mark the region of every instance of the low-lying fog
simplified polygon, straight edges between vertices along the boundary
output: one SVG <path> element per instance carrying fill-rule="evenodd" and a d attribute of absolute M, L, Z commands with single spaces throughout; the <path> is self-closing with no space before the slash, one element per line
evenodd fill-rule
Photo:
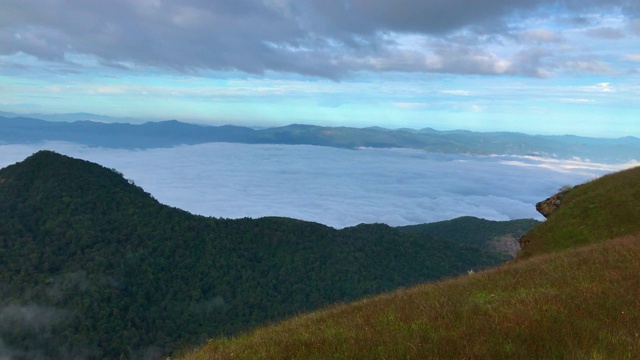
<path fill-rule="evenodd" d="M 41 149 L 48 149 L 117 169 L 163 203 L 198 214 L 226 218 L 282 216 L 318 222 L 338 228 L 364 223 L 380 222 L 395 226 L 438 221 L 468 215 L 494 220 L 505 220 L 521 218 L 543 219 L 535 210 L 535 203 L 553 194 L 562 186 L 578 184 L 626 166 L 606 165 L 577 161 L 561 161 L 526 157 L 445 155 L 406 149 L 367 149 L 353 150 L 301 145 L 254 145 L 219 143 L 135 151 L 88 147 L 67 143 L 47 143 L 36 145 L 0 145 L 0 168 L 19 161 Z"/>

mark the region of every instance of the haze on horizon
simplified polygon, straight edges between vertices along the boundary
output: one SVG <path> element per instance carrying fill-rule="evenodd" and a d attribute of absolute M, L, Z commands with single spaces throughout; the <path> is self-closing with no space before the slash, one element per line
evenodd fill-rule
<path fill-rule="evenodd" d="M 640 111 L 640 3 L 633 0 L 453 0 L 449 1 L 319 0 L 147 0 L 79 1 L 0 0 L 0 110 L 18 113 L 89 113 L 148 120 L 177 120 L 200 123 L 275 126 L 297 123 L 360 127 L 462 129 L 478 131 L 515 131 L 533 134 L 571 134 L 599 137 L 640 136 L 638 117 Z"/>

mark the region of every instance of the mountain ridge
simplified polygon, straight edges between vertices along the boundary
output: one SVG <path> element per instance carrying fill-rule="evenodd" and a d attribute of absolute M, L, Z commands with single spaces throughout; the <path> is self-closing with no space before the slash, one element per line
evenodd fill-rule
<path fill-rule="evenodd" d="M 386 148 L 412 148 L 431 152 L 485 155 L 503 155 L 534 156 L 565 159 L 580 158 L 584 160 L 617 163 L 637 161 L 640 150 L 640 139 L 632 137 L 613 139 L 600 139 L 565 135 L 549 136 L 502 132 L 492 132 L 482 133 L 463 130 L 439 131 L 427 128 L 409 131 L 402 129 L 393 130 L 376 128 L 326 127 L 312 125 L 294 124 L 275 128 L 255 129 L 235 125 L 209 126 L 184 123 L 176 120 L 140 124 L 120 123 L 106 123 L 90 121 L 54 122 L 24 117 L 9 118 L 0 116 L 0 143 L 10 144 L 19 143 L 36 143 L 44 141 L 67 141 L 86 145 L 129 149 L 167 147 L 182 145 L 191 145 L 209 142 L 233 142 L 251 144 L 282 144 L 297 145 L 301 144 L 355 149 L 363 147 Z"/>

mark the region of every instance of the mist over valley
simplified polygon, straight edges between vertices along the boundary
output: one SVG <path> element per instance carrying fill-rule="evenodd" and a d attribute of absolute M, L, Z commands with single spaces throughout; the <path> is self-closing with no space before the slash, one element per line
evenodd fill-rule
<path fill-rule="evenodd" d="M 280 216 L 316 222 L 339 228 L 365 223 L 381 223 L 397 226 L 446 220 L 468 215 L 493 220 L 507 220 L 525 218 L 543 219 L 535 210 L 535 203 L 555 192 L 562 186 L 574 185 L 633 164 L 603 164 L 574 160 L 565 160 L 518 156 L 488 156 L 430 153 L 414 149 L 349 149 L 304 145 L 212 143 L 140 150 L 115 149 L 60 142 L 46 142 L 38 144 L 0 145 L 0 168 L 19 161 L 41 149 L 48 149 L 116 169 L 150 193 L 161 202 L 200 215 L 229 218 Z"/>

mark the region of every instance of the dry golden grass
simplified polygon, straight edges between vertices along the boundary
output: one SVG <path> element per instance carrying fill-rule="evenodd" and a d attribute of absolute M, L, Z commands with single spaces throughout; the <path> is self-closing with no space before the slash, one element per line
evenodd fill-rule
<path fill-rule="evenodd" d="M 205 346 L 186 355 L 184 359 L 486 359 L 636 359 L 640 351 L 640 234 L 565 252 L 535 257 L 476 274 L 411 288 L 347 305 L 340 305 L 299 317 L 231 339 L 210 340 Z"/>

